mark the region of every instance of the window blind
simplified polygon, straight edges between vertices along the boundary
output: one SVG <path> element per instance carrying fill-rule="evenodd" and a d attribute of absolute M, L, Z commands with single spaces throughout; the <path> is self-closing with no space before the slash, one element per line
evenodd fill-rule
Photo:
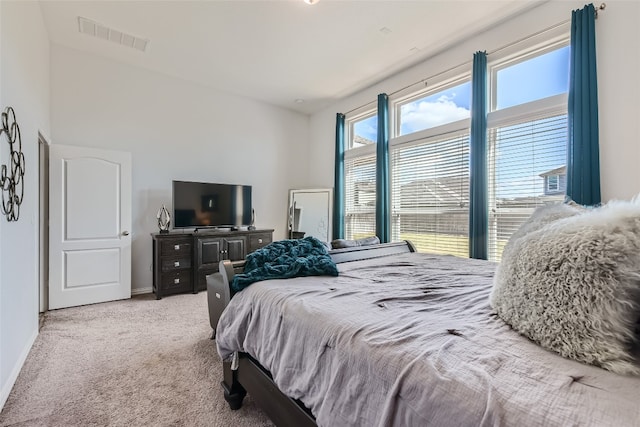
<path fill-rule="evenodd" d="M 468 257 L 469 191 L 469 136 L 468 132 L 428 138 L 393 147 L 391 151 L 392 197 L 392 240 L 411 240 L 419 251 L 454 255 Z"/>
<path fill-rule="evenodd" d="M 350 158 L 345 158 L 345 239 L 357 239 L 370 236 L 374 236 L 376 232 L 375 214 L 376 192 L 376 157 L 375 151 L 371 154 Z"/>
<path fill-rule="evenodd" d="M 506 126 L 490 128 L 489 132 L 489 240 L 489 260 L 499 261 L 504 247 L 512 233 L 530 216 L 536 207 L 564 200 L 566 184 L 567 114 L 549 116 L 535 117 L 524 122 Z"/>

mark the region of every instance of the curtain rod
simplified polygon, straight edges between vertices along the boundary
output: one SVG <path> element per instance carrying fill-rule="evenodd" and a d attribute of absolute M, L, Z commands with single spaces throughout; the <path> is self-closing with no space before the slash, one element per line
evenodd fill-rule
<path fill-rule="evenodd" d="M 556 29 L 571 22 L 571 19 L 567 19 L 556 24 L 522 38 L 516 41 L 503 46 L 487 53 L 487 55 L 492 55 L 535 37 Z M 450 72 L 458 68 L 472 64 L 473 60 L 469 60 L 426 78 L 417 81 L 388 94 L 390 97 L 413 86 L 420 84 L 427 85 L 427 81 L 435 78 L 439 76 Z M 372 104 L 376 103 L 376 101 L 371 101 L 350 110 L 344 113 L 346 115 Z M 595 8 L 595 16 L 597 20 L 599 10 L 603 12 L 606 8 L 606 3 L 601 3 L 601 5 Z"/>
<path fill-rule="evenodd" d="M 375 104 L 377 101 L 378 100 L 374 100 L 361 105 L 350 110 L 342 114 L 346 115 L 345 116 L 355 111 L 365 107 L 371 104 Z"/>

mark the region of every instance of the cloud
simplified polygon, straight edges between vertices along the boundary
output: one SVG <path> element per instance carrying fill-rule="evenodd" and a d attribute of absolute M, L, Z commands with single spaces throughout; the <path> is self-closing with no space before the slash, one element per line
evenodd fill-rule
<path fill-rule="evenodd" d="M 430 128 L 470 117 L 470 110 L 459 106 L 453 101 L 455 94 L 451 96 L 441 95 L 435 102 L 425 100 L 412 103 L 403 106 L 401 112 L 402 134 L 406 134 Z"/>
<path fill-rule="evenodd" d="M 357 134 L 362 136 L 370 140 L 375 141 L 377 138 L 377 127 L 373 127 L 368 121 L 367 123 L 357 129 Z"/>

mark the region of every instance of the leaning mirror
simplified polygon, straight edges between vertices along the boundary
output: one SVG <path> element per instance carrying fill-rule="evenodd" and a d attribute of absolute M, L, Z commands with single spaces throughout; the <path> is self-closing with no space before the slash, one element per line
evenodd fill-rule
<path fill-rule="evenodd" d="M 332 222 L 332 189 L 295 189 L 289 191 L 288 238 L 302 238 L 308 236 L 312 236 L 317 238 L 322 241 L 331 242 Z"/>

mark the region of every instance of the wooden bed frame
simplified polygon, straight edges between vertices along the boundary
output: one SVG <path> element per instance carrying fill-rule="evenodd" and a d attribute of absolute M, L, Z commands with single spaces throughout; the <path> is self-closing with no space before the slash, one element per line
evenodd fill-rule
<path fill-rule="evenodd" d="M 291 398 L 282 393 L 275 384 L 270 373 L 256 360 L 245 353 L 239 353 L 238 370 L 231 370 L 231 362 L 223 362 L 223 379 L 221 383 L 225 399 L 233 411 L 239 409 L 246 394 L 250 393 L 252 397 L 277 426 L 316 426 L 315 419 L 309 410 L 299 401 Z M 242 272 L 244 267 L 244 261 L 237 262 L 221 261 L 219 272 L 206 277 L 207 285 L 210 322 L 213 332 L 212 339 L 215 339 L 215 332 L 220 316 L 234 294 L 229 285 L 234 275 Z M 387 256 L 417 251 L 410 241 L 402 242 L 390 243 L 333 250 L 328 253 L 336 264 Z"/>

